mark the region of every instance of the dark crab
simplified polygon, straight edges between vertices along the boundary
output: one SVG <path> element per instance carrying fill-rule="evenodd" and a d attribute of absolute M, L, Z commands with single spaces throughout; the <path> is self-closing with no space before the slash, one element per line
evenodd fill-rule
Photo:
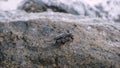
<path fill-rule="evenodd" d="M 61 46 L 69 43 L 73 41 L 73 39 L 74 39 L 72 34 L 70 33 L 64 33 L 60 34 L 54 38 L 55 42 L 54 46 Z"/>

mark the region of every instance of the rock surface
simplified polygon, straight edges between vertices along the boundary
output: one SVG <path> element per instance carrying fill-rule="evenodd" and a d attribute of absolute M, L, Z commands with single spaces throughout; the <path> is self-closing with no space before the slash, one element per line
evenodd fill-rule
<path fill-rule="evenodd" d="M 120 22 L 120 7 L 119 9 L 120 4 L 120 0 L 0 0 L 0 10 L 5 11 L 11 11 L 21 9 L 26 11 L 30 13 L 31 12 L 39 12 L 50 11 L 57 12 L 68 13 L 76 15 L 85 16 L 97 17 L 110 20 L 114 20 L 116 22 Z"/>
<path fill-rule="evenodd" d="M 120 22 L 120 15 L 119 11 L 120 13 L 120 7 L 119 9 L 120 4 L 120 0 L 54 0 L 56 1 L 52 0 L 28 0 L 27 2 L 34 2 L 32 3 L 33 4 L 29 3 L 29 5 L 32 5 L 30 6 L 25 6 L 27 5 L 25 4 L 21 7 L 26 7 L 22 9 L 28 12 L 36 12 L 40 11 L 41 13 L 40 8 L 42 7 L 46 9 L 51 9 L 51 11 L 55 12 L 59 12 L 70 13 L 75 15 L 88 16 L 95 17 L 99 17 L 104 19 L 113 20 L 117 22 Z M 33 7 L 31 9 L 31 6 Z M 32 10 L 35 9 L 34 11 Z M 26 9 L 27 8 L 27 11 Z M 27 4 L 28 5 L 28 3 Z"/>
<path fill-rule="evenodd" d="M 120 24 L 98 19 L 86 17 L 81 17 L 68 14 L 58 13 L 30 13 L 30 14 L 23 12 L 16 12 L 12 13 L 6 12 L 0 12 L 0 68 L 119 68 L 120 66 Z"/>
<path fill-rule="evenodd" d="M 25 10 L 27 12 L 42 12 L 47 11 L 47 9 L 44 5 L 40 4 L 39 5 L 33 1 L 29 0 L 25 1 L 20 7 L 19 5 L 19 9 Z"/>
<path fill-rule="evenodd" d="M 31 12 L 35 12 L 33 13 L 38 12 L 46 12 L 46 11 L 59 12 L 68 13 L 64 8 L 57 6 L 53 5 L 49 5 L 45 3 L 43 2 L 45 1 L 37 0 L 26 0 L 20 7 L 19 5 L 19 9 L 24 10 L 25 10 L 25 11 L 30 13 Z"/>

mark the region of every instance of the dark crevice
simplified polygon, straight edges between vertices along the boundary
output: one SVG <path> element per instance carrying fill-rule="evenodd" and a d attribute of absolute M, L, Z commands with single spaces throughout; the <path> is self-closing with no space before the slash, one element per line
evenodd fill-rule
<path fill-rule="evenodd" d="M 56 57 L 55 60 L 56 68 L 60 68 L 59 63 L 58 57 Z"/>
<path fill-rule="evenodd" d="M 59 12 L 68 13 L 67 11 L 59 7 L 55 6 L 47 6 L 47 5 L 45 6 L 55 12 Z"/>

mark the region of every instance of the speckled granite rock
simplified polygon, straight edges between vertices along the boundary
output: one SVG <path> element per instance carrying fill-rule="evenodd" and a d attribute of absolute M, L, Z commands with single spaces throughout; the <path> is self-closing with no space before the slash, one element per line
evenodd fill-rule
<path fill-rule="evenodd" d="M 81 17 L 68 14 L 56 13 L 39 13 L 31 14 L 19 12 L 15 13 L 4 13 L 4 15 L 1 11 L 0 18 L 0 68 L 119 68 L 120 66 L 120 25 L 119 23 L 115 23 L 108 21 L 93 18 Z"/>

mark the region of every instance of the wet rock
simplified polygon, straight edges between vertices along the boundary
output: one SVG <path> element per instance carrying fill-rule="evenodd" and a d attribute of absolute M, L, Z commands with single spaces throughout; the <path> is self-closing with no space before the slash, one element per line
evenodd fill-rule
<path fill-rule="evenodd" d="M 15 12 L 17 13 L 12 13 L 4 12 L 4 14 L 1 14 L 0 19 L 0 68 L 81 68 L 119 68 L 120 66 L 120 24 L 118 23 L 110 22 L 110 21 L 86 17 L 82 17 L 69 14 L 59 13 L 51 13 L 47 12 L 43 13 L 25 13 L 21 11 L 21 13 Z M 56 46 L 61 46 L 59 47 L 54 47 Z"/>

